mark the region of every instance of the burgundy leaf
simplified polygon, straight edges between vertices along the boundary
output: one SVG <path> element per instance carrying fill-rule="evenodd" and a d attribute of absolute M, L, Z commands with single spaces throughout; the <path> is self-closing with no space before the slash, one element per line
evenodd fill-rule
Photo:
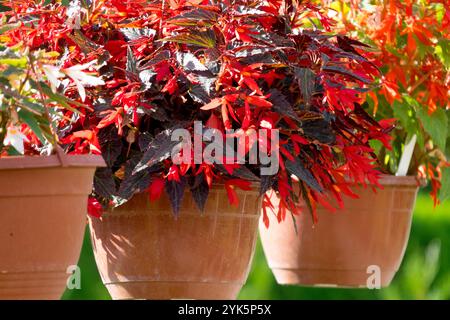
<path fill-rule="evenodd" d="M 207 182 L 203 173 L 202 173 L 192 178 L 191 180 L 191 184 L 190 188 L 192 196 L 196 205 L 202 213 L 203 212 L 204 212 L 205 205 L 208 197 L 209 195 L 209 187 Z"/>
<path fill-rule="evenodd" d="M 168 196 L 171 203 L 172 209 L 175 216 L 178 216 L 179 214 L 180 209 L 182 200 L 183 199 L 186 182 L 185 178 L 184 177 L 180 177 L 180 181 L 171 180 L 167 180 L 165 184 L 165 190 Z"/>

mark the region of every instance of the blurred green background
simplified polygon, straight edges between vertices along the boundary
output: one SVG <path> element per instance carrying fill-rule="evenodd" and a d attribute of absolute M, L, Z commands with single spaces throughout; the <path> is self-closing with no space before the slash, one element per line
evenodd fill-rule
<path fill-rule="evenodd" d="M 278 285 L 266 263 L 262 249 L 259 242 L 250 276 L 239 297 L 241 299 L 450 299 L 450 200 L 435 208 L 425 189 L 418 196 L 415 210 L 411 235 L 404 260 L 400 269 L 390 287 L 379 290 L 356 289 L 314 288 Z M 81 271 L 81 290 L 67 290 L 62 299 L 110 299 L 109 294 L 102 284 L 96 267 L 90 244 L 89 234 L 86 233 L 83 249 L 79 263 Z"/>

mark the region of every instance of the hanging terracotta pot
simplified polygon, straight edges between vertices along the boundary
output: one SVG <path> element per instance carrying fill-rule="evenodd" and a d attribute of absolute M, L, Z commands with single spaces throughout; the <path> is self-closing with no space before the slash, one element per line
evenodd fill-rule
<path fill-rule="evenodd" d="M 77 264 L 81 248 L 86 220 L 87 199 L 92 189 L 93 175 L 97 166 L 103 166 L 104 162 L 101 156 L 82 155 L 65 157 L 64 168 L 57 156 L 0 158 L 0 299 L 59 299 L 64 291 L 68 276 L 67 267 Z"/>
<path fill-rule="evenodd" d="M 113 299 L 235 299 L 247 278 L 255 247 L 260 209 L 260 200 L 256 191 L 241 191 L 240 203 L 238 208 L 230 206 L 224 187 L 213 184 L 203 214 L 199 213 L 190 195 L 185 194 L 178 219 L 174 217 L 169 201 L 165 194 L 156 202 L 150 202 L 147 194 L 137 194 L 126 204 L 97 218 L 89 218 L 92 242 L 96 260 L 102 279 Z"/>
<path fill-rule="evenodd" d="M 355 187 L 354 191 L 359 195 L 359 199 L 345 198 L 345 208 L 334 213 L 322 208 L 318 208 L 318 223 L 313 225 L 311 216 L 305 206 L 301 204 L 303 212 L 295 221 L 298 233 L 296 233 L 293 220 L 289 216 L 279 225 L 275 219 L 271 219 L 269 230 L 260 222 L 260 235 L 267 261 L 279 284 L 292 284 L 312 286 L 366 287 L 369 277 L 372 285 L 378 284 L 375 277 L 380 276 L 379 281 L 384 288 L 390 284 L 401 263 L 408 241 L 411 223 L 418 187 L 415 177 L 398 177 L 385 175 L 381 178 L 380 183 L 385 188 L 374 193 L 371 188 Z M 273 201 L 278 201 L 274 195 Z"/>

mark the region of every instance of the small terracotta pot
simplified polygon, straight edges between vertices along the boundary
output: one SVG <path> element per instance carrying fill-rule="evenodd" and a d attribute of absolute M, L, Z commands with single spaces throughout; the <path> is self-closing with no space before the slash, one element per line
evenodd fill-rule
<path fill-rule="evenodd" d="M 201 214 L 195 206 L 190 193 L 186 192 L 182 204 L 179 217 L 174 219 L 169 202 L 165 193 L 158 202 L 150 202 L 147 194 L 136 194 L 128 203 L 105 214 L 99 219 L 89 218 L 92 242 L 96 260 L 102 279 L 113 299 L 235 299 L 247 278 L 255 247 L 259 215 L 261 208 L 258 193 L 253 191 L 241 192 L 239 208 L 230 206 L 223 186 L 213 185 L 206 204 L 205 213 Z"/>
<path fill-rule="evenodd" d="M 65 161 L 66 167 L 62 167 L 57 156 L 41 157 L 17 157 L 0 159 L 0 299 L 59 299 L 64 291 L 67 279 L 70 275 L 66 273 L 67 267 L 77 264 L 81 248 L 86 220 L 87 198 L 92 189 L 93 176 L 96 166 L 105 165 L 101 156 L 66 156 Z"/>
<path fill-rule="evenodd" d="M 318 208 L 319 222 L 313 225 L 311 216 L 305 206 L 301 204 L 303 213 L 296 218 L 297 234 L 294 227 L 294 223 L 289 214 L 284 222 L 280 224 L 272 217 L 269 230 L 260 222 L 259 231 L 265 255 L 278 283 L 316 286 L 366 287 L 368 278 L 380 270 L 381 286 L 388 286 L 399 268 L 407 245 L 418 186 L 414 177 L 383 176 L 380 181 L 384 188 L 373 193 L 372 188 L 355 187 L 354 191 L 359 195 L 359 199 L 345 198 L 345 208 L 334 213 L 322 208 Z M 369 266 L 377 266 L 381 269 L 373 269 Z M 273 201 L 278 201 L 274 195 Z"/>

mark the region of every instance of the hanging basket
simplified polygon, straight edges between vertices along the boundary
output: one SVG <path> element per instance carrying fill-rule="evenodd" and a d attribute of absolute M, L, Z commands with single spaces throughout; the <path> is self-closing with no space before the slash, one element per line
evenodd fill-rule
<path fill-rule="evenodd" d="M 271 218 L 269 230 L 260 222 L 259 231 L 265 255 L 278 283 L 313 286 L 364 287 L 368 285 L 376 285 L 378 280 L 383 288 L 390 284 L 402 261 L 409 237 L 411 223 L 418 187 L 415 177 L 382 176 L 380 184 L 385 188 L 374 193 L 371 188 L 355 187 L 354 191 L 359 195 L 359 199 L 345 198 L 345 208 L 333 213 L 323 208 L 318 208 L 318 223 L 313 225 L 311 217 L 305 205 L 300 203 L 302 214 L 296 217 L 296 226 L 299 233 L 296 233 L 293 220 L 288 214 L 285 221 L 279 224 Z"/>
<path fill-rule="evenodd" d="M 103 166 L 104 162 L 101 156 L 86 155 L 65 157 L 63 164 L 57 155 L 53 156 L 1 158 L 0 164 L 0 299 L 59 299 L 66 288 L 66 281 L 70 275 L 67 271 L 68 267 L 77 264 L 82 244 L 86 219 L 87 199 L 92 189 L 93 176 L 97 166 Z"/>
<path fill-rule="evenodd" d="M 179 218 L 174 218 L 168 198 L 164 195 L 159 201 L 151 203 L 146 194 L 135 195 L 128 203 L 104 214 L 101 218 L 90 218 L 91 237 L 96 260 L 103 282 L 114 299 L 235 299 L 246 281 L 254 252 L 257 233 L 259 214 L 261 207 L 258 193 L 254 191 L 241 191 L 239 208 L 231 207 L 223 186 L 213 185 L 205 207 L 205 211 L 202 215 L 196 207 L 192 198 L 186 194 L 181 206 Z"/>

